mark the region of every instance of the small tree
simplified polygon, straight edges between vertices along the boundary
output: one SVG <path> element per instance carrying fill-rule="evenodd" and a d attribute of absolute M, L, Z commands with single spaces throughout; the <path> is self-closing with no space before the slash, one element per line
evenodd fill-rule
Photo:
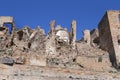
<path fill-rule="evenodd" d="M 102 62 L 102 56 L 99 56 L 98 58 L 98 62 Z"/>

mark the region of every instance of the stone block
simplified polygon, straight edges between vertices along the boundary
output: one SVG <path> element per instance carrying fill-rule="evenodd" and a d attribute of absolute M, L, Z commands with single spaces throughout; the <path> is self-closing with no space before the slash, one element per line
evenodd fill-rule
<path fill-rule="evenodd" d="M 35 54 L 31 56 L 30 61 L 30 65 L 41 66 L 46 66 L 46 57 L 43 55 L 38 55 L 40 54 L 37 55 Z"/>
<path fill-rule="evenodd" d="M 14 60 L 12 58 L 8 57 L 4 57 L 0 59 L 0 62 L 4 64 L 11 65 L 15 64 L 14 63 Z"/>

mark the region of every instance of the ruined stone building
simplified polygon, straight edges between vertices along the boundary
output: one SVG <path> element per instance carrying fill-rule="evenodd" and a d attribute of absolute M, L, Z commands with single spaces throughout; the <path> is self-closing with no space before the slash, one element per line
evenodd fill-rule
<path fill-rule="evenodd" d="M 55 80 L 56 76 L 62 80 L 77 80 L 81 78 L 82 77 L 76 74 L 80 71 L 90 71 L 90 75 L 92 71 L 97 72 L 112 72 L 113 70 L 113 66 L 117 69 L 119 68 L 120 60 L 120 54 L 119 56 L 120 50 L 119 51 L 120 45 L 120 11 L 107 11 L 100 22 L 98 26 L 98 29 L 94 29 L 91 31 L 87 29 L 86 28 L 83 32 L 83 38 L 80 40 L 76 40 L 76 31 L 77 23 L 74 19 L 71 23 L 71 29 L 69 32 L 65 27 L 64 29 L 61 25 L 57 25 L 55 20 L 53 20 L 49 23 L 50 31 L 46 35 L 44 30 L 39 26 L 38 25 L 35 29 L 31 29 L 29 26 L 25 26 L 21 29 L 17 29 L 15 25 L 13 17 L 7 16 L 1 16 L 0 19 L 0 68 L 5 70 L 2 71 L 0 70 L 0 80 L 23 80 L 27 78 L 27 80 L 46 80 L 44 79 L 49 80 L 48 77 L 52 79 L 50 80 Z M 4 68 L 4 65 L 6 69 L 8 69 L 9 73 L 5 73 L 7 72 Z M 61 71 L 58 76 L 58 71 Z M 2 76 L 1 75 L 7 76 L 6 78 Z M 97 80 L 95 79 L 90 79 L 93 80 Z M 70 76 L 73 75 L 75 76 Z M 18 78 L 20 77 L 21 79 Z"/>
<path fill-rule="evenodd" d="M 100 22 L 99 25 L 98 30 L 99 28 L 99 33 L 100 47 L 105 50 L 109 52 L 110 60 L 111 61 L 113 66 L 119 66 L 120 62 L 120 11 L 113 11 L 115 10 L 111 11 L 112 10 L 108 11 L 107 11 Z"/>

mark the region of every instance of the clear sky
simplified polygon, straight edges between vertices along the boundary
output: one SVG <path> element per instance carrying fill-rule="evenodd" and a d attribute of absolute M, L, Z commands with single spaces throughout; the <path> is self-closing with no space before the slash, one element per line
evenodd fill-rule
<path fill-rule="evenodd" d="M 68 32 L 70 29 L 70 27 L 72 20 L 76 20 L 77 22 L 77 39 L 79 40 L 82 36 L 82 32 L 84 29 L 88 29 L 93 30 L 91 29 L 97 28 L 97 26 L 102 17 L 105 13 L 106 10 L 120 10 L 120 0 L 0 0 L 0 16 L 13 16 L 15 20 L 15 23 L 17 27 L 22 27 L 25 25 L 27 25 L 31 27 L 32 28 L 34 28 L 39 25 L 44 29 L 46 33 L 48 32 L 50 28 L 49 27 L 49 22 L 52 20 L 56 20 L 56 24 L 61 26 L 64 27 L 68 28 Z"/>

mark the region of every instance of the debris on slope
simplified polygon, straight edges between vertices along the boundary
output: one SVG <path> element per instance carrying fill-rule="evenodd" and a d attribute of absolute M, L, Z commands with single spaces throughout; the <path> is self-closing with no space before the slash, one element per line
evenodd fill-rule
<path fill-rule="evenodd" d="M 99 46 L 99 37 L 98 32 L 97 30 L 93 30 L 91 33 L 89 30 L 85 30 L 83 40 L 79 41 L 76 41 L 76 21 L 74 20 L 72 21 L 71 26 L 71 30 L 69 33 L 66 28 L 63 28 L 59 25 L 56 26 L 55 20 L 51 21 L 50 24 L 50 31 L 47 36 L 42 28 L 41 30 L 41 28 L 39 26 L 35 29 L 32 29 L 27 26 L 17 30 L 14 24 L 13 20 L 9 20 L 9 16 L 8 18 L 8 22 L 12 24 L 12 30 L 9 34 L 9 27 L 2 25 L 6 22 L 2 22 L 0 25 L 0 63 L 3 64 L 11 65 L 12 67 L 19 66 L 28 66 L 33 68 L 34 67 L 40 67 L 42 66 L 43 68 L 47 67 L 51 67 L 55 68 L 55 67 L 59 68 L 75 70 L 82 70 L 100 72 L 107 72 L 112 71 L 113 67 L 112 69 L 111 64 L 109 60 L 109 53 L 106 51 L 100 49 Z M 71 76 L 70 76 L 66 78 L 74 79 L 73 78 L 75 77 Z M 25 70 L 27 70 L 22 67 L 23 71 Z M 17 76 L 17 74 L 13 75 L 16 76 Z M 30 73 L 28 70 L 28 74 Z M 36 74 L 34 71 L 32 72 Z M 4 19 L 3 16 L 2 19 Z M 7 19 L 7 18 L 8 17 L 4 18 Z"/>

